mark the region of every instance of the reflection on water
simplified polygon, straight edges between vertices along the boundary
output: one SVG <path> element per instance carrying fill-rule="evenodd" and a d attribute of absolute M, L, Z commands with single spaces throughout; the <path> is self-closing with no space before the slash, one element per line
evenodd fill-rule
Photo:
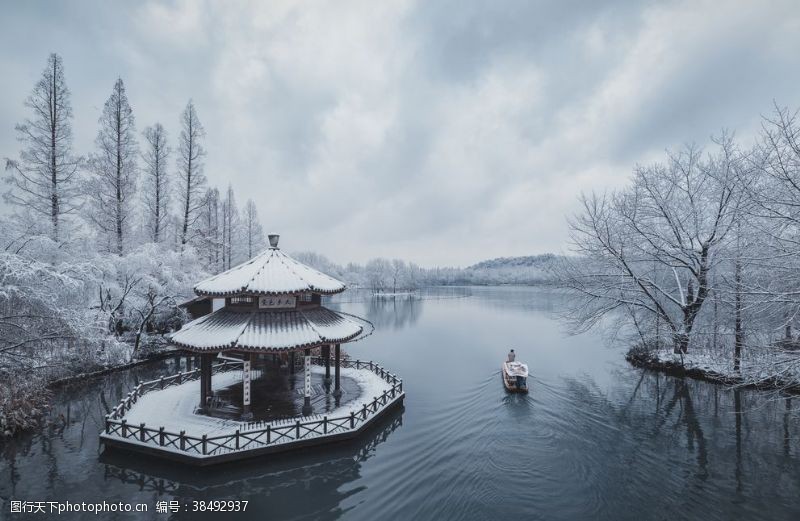
<path fill-rule="evenodd" d="M 344 486 L 361 478 L 361 466 L 374 455 L 378 446 L 386 441 L 392 433 L 402 426 L 402 410 L 397 410 L 373 426 L 357 439 L 303 452 L 276 455 L 271 457 L 222 465 L 207 471 L 194 472 L 184 467 L 162 462 L 156 459 L 135 457 L 120 451 L 108 451 L 101 456 L 100 460 L 104 467 L 104 480 L 112 486 L 135 487 L 144 492 L 177 500 L 183 505 L 191 505 L 193 500 L 220 499 L 241 499 L 243 491 L 247 491 L 249 513 L 238 514 L 237 518 L 263 517 L 263 512 L 269 512 L 270 518 L 316 518 L 322 515 L 337 517 L 345 512 L 341 505 L 349 497 L 360 492 L 364 487 L 349 489 Z M 176 519 L 195 519 L 198 513 L 184 512 L 172 517 Z"/>
<path fill-rule="evenodd" d="M 414 325 L 421 315 L 424 301 L 420 298 L 407 298 L 385 297 L 383 298 L 373 298 L 366 301 L 364 317 L 375 325 L 376 328 L 388 328 L 398 329 Z"/>
<path fill-rule="evenodd" d="M 417 299 L 342 298 L 333 305 L 370 319 L 376 326 L 375 334 L 346 348 L 356 358 L 377 360 L 405 379 L 405 411 L 353 442 L 218 467 L 193 469 L 118 453 L 99 454 L 97 437 L 105 412 L 138 381 L 174 372 L 176 360 L 165 360 L 58 391 L 50 425 L 45 431 L 4 444 L 0 458 L 0 499 L 145 502 L 153 508 L 157 500 L 247 499 L 251 507 L 235 519 L 437 519 L 710 519 L 795 519 L 800 511 L 800 427 L 795 409 L 799 400 L 665 376 L 629 367 L 622 358 L 623 346 L 605 346 L 596 334 L 565 336 L 553 318 L 561 298 L 556 291 L 512 288 L 450 288 L 426 291 Z M 499 367 L 510 345 L 531 368 L 529 395 L 509 395 L 503 389 Z M 0 504 L 0 518 L 8 513 L 8 503 Z"/>

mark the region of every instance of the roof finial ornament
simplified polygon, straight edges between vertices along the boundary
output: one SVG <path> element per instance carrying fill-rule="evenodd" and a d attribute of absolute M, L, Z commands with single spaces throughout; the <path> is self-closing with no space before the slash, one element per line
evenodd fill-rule
<path fill-rule="evenodd" d="M 271 249 L 278 249 L 278 244 L 280 235 L 276 234 L 269 234 L 268 237 Z"/>

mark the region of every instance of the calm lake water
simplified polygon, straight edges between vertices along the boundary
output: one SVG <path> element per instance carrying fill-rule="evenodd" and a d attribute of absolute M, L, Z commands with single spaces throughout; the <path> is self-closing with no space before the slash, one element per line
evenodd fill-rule
<path fill-rule="evenodd" d="M 377 327 L 374 335 L 345 348 L 353 357 L 378 361 L 405 379 L 405 407 L 354 442 L 200 470 L 119 453 L 101 454 L 97 442 L 107 404 L 114 404 L 139 380 L 174 372 L 173 361 L 158 362 L 57 392 L 54 417 L 62 418 L 46 431 L 0 446 L 0 518 L 9 517 L 9 499 L 147 502 L 151 511 L 137 519 L 197 519 L 195 513 L 155 514 L 155 502 L 161 500 L 249 499 L 248 511 L 223 517 L 227 519 L 531 519 L 554 520 L 601 519 L 800 519 L 800 423 L 792 409 L 800 407 L 800 397 L 790 400 L 647 372 L 628 366 L 623 358 L 624 346 L 608 347 L 596 333 L 567 337 L 553 315 L 559 308 L 559 295 L 545 289 L 513 288 L 451 288 L 427 291 L 423 300 L 374 300 L 346 294 L 338 307 L 371 320 Z M 498 370 L 510 346 L 531 366 L 530 395 L 507 395 Z M 113 516 L 83 515 L 89 519 L 108 519 Z"/>

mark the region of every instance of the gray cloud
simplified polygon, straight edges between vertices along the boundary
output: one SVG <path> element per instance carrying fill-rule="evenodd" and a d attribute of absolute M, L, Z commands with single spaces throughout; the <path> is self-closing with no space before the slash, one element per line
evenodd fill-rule
<path fill-rule="evenodd" d="M 13 124 L 25 118 L 24 100 L 39 75 L 48 51 L 63 54 L 74 106 L 76 147 L 81 154 L 91 150 L 101 106 L 118 74 L 126 83 L 139 128 L 160 120 L 175 139 L 179 112 L 192 96 L 208 132 L 206 174 L 220 188 L 232 183 L 240 200 L 256 199 L 266 228 L 281 231 L 288 249 L 314 249 L 339 261 L 360 260 L 379 255 L 403 257 L 425 264 L 467 264 L 490 256 L 517 255 L 564 249 L 566 238 L 565 216 L 576 210 L 576 195 L 582 190 L 621 186 L 635 163 L 657 159 L 664 149 L 689 141 L 704 142 L 723 127 L 734 129 L 745 139 L 752 135 L 773 101 L 800 107 L 800 74 L 794 49 L 800 48 L 800 8 L 793 2 L 454 2 L 335 2 L 298 5 L 291 2 L 240 4 L 229 2 L 21 2 L 6 6 L 0 25 L 0 67 L 3 72 L 3 99 L 0 103 L 0 156 L 16 156 Z"/>

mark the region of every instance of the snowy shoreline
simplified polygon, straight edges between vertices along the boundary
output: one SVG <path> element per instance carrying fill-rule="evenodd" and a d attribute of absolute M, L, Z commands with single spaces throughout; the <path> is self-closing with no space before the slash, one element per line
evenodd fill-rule
<path fill-rule="evenodd" d="M 94 378 L 107 375 L 116 372 L 129 369 L 157 361 L 177 356 L 184 356 L 181 351 L 173 349 L 169 349 L 151 355 L 145 358 L 137 359 L 126 363 L 104 367 L 91 372 L 80 373 L 57 379 L 47 383 L 48 389 L 55 389 L 62 386 L 79 383 L 83 383 Z"/>
<path fill-rule="evenodd" d="M 733 371 L 732 362 L 729 358 L 718 357 L 704 352 L 690 352 L 683 355 L 673 353 L 671 349 L 647 350 L 640 347 L 633 347 L 626 353 L 625 358 L 632 366 L 661 372 L 671 376 L 686 377 L 717 384 L 764 391 L 778 391 L 800 395 L 800 372 L 788 371 L 786 376 L 781 378 L 764 371 L 763 366 L 743 360 L 741 372 Z M 800 360 L 800 354 L 792 356 Z"/>

